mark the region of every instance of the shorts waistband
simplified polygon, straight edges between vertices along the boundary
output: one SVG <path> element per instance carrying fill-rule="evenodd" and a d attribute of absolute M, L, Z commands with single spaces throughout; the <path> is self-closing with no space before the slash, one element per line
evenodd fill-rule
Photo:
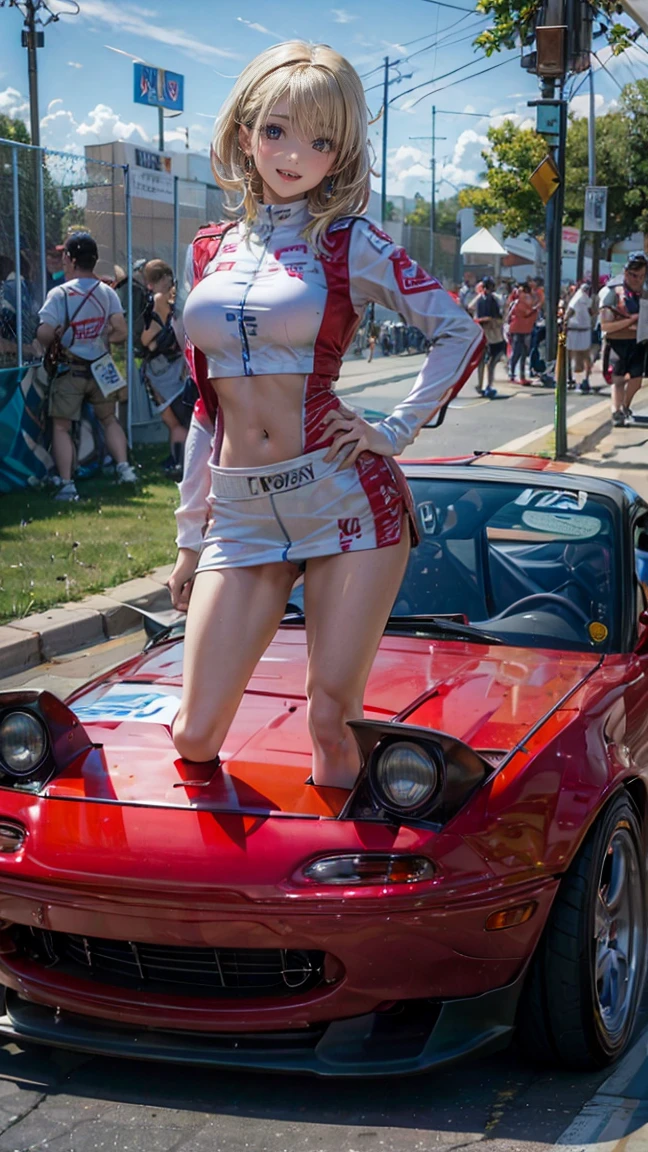
<path fill-rule="evenodd" d="M 324 457 L 329 449 L 323 448 L 296 458 L 268 466 L 253 469 L 243 468 L 224 468 L 211 464 L 212 478 L 211 490 L 214 497 L 224 499 L 252 499 L 260 496 L 278 494 L 303 487 L 327 476 L 338 467 L 338 461 L 324 463 Z"/>

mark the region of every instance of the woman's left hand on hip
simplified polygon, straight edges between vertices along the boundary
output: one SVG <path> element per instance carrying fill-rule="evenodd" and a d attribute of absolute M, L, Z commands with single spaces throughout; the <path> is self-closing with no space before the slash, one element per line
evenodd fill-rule
<path fill-rule="evenodd" d="M 369 451 L 382 456 L 394 456 L 393 445 L 387 434 L 377 426 L 369 423 L 352 410 L 342 407 L 327 413 L 322 422 L 327 427 L 320 440 L 327 439 L 332 435 L 334 439 L 324 459 L 325 464 L 339 458 L 340 467 L 350 467 L 355 463 L 362 452 Z"/>

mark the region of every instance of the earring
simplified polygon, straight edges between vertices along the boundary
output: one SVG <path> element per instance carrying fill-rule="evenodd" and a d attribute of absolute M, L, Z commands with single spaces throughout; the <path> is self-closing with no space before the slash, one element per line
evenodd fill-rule
<path fill-rule="evenodd" d="M 335 183 L 333 177 L 330 177 L 327 182 L 324 194 L 326 200 L 332 199 L 335 195 Z"/>
<path fill-rule="evenodd" d="M 253 157 L 248 155 L 246 155 L 244 159 L 244 169 L 247 176 L 249 178 L 254 170 L 255 167 Z"/>

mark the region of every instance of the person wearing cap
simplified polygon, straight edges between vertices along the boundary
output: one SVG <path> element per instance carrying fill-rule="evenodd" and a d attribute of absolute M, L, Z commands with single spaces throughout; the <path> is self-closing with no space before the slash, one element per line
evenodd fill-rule
<path fill-rule="evenodd" d="M 601 325 L 609 350 L 609 360 L 611 372 L 612 422 L 613 427 L 623 427 L 632 422 L 632 400 L 641 387 L 646 365 L 646 343 L 637 344 L 637 328 L 641 299 L 647 299 L 646 278 L 648 267 L 648 257 L 641 251 L 629 253 L 621 283 L 610 282 L 600 295 Z"/>
<path fill-rule="evenodd" d="M 482 329 L 487 341 L 486 350 L 478 366 L 478 382 L 476 387 L 477 393 L 488 399 L 494 399 L 497 395 L 497 391 L 494 387 L 495 368 L 500 359 L 506 354 L 506 344 L 503 333 L 503 316 L 500 304 L 495 293 L 495 281 L 490 277 L 485 277 L 481 283 L 481 289 L 467 309 Z M 484 389 L 484 370 L 487 366 L 487 385 Z"/>
<path fill-rule="evenodd" d="M 93 272 L 98 259 L 97 243 L 89 233 L 77 232 L 68 236 L 61 248 L 65 282 L 49 292 L 39 313 L 38 341 L 46 349 L 60 335 L 62 352 L 60 364 L 64 371 L 54 378 L 50 392 L 49 409 L 53 424 L 52 451 L 62 483 L 55 498 L 62 501 L 75 501 L 79 498 L 72 476 L 74 464 L 74 446 L 71 435 L 72 422 L 80 420 L 84 400 L 91 402 L 102 425 L 108 450 L 115 461 L 118 483 L 135 483 L 138 477 L 128 461 L 126 437 L 115 415 L 115 397 L 103 395 L 91 371 L 91 363 L 104 355 L 110 343 L 123 343 L 127 338 L 127 329 L 119 299 L 113 289 L 99 279 Z"/>

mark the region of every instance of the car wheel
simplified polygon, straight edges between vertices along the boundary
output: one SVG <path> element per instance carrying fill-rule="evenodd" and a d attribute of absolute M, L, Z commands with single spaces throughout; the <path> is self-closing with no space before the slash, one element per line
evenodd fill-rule
<path fill-rule="evenodd" d="M 641 827 L 633 804 L 625 794 L 618 794 L 603 812 L 562 881 L 531 966 L 520 1007 L 517 1036 L 532 1060 L 580 1069 L 600 1068 L 622 1055 L 635 1027 L 644 977 L 647 930 L 644 867 Z"/>

